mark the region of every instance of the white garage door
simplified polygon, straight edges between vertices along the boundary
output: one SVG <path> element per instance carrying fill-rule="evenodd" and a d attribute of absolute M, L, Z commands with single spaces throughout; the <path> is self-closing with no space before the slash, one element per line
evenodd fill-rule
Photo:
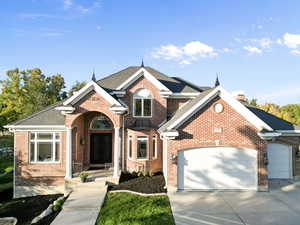
<path fill-rule="evenodd" d="M 292 150 L 291 146 L 282 144 L 275 143 L 272 143 L 268 144 L 268 160 L 269 164 L 268 165 L 268 175 L 269 179 L 290 179 L 292 175 L 292 171 L 291 167 L 292 163 Z"/>
<path fill-rule="evenodd" d="M 208 148 L 202 148 L 180 151 L 178 157 L 178 189 L 204 189 L 208 190 L 215 189 L 246 189 L 257 190 L 257 151 L 249 149 L 228 147 L 210 147 Z"/>

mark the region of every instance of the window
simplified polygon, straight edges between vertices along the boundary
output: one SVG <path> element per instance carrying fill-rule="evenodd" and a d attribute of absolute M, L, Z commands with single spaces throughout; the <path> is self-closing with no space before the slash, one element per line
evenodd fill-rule
<path fill-rule="evenodd" d="M 91 122 L 91 126 L 90 128 L 95 130 L 99 130 L 112 129 L 113 127 L 111 122 L 109 118 L 104 115 L 100 115 L 102 116 L 99 116 L 93 119 L 92 124 Z"/>
<path fill-rule="evenodd" d="M 59 162 L 60 158 L 60 134 L 56 132 L 31 132 L 30 135 L 30 162 Z"/>
<path fill-rule="evenodd" d="M 131 159 L 132 157 L 132 136 L 128 136 L 128 158 Z"/>
<path fill-rule="evenodd" d="M 152 158 L 157 158 L 157 141 L 156 136 L 153 136 L 152 139 Z"/>
<path fill-rule="evenodd" d="M 141 89 L 135 93 L 133 99 L 133 115 L 136 117 L 151 117 L 152 115 L 152 96 L 150 92 L 146 89 Z"/>
<path fill-rule="evenodd" d="M 137 139 L 137 159 L 147 159 L 148 157 L 148 137 L 146 136 L 138 136 Z"/>

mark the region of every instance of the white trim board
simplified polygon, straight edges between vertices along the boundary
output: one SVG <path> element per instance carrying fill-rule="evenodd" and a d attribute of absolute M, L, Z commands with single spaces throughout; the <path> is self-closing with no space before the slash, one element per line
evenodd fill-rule
<path fill-rule="evenodd" d="M 229 94 L 226 90 L 219 86 L 218 86 L 211 92 L 202 99 L 192 107 L 179 118 L 177 120 L 167 127 L 167 131 L 178 127 L 186 121 L 193 115 L 202 108 L 208 103 L 215 97 L 219 95 L 224 101 L 225 101 L 239 113 L 249 122 L 259 129 L 259 131 L 265 129 L 269 131 L 273 131 L 273 129 L 258 117 L 254 114 L 241 103 Z"/>
<path fill-rule="evenodd" d="M 80 97 L 80 99 L 86 95 L 82 95 L 89 87 L 93 87 L 95 91 L 106 99 L 110 104 L 114 105 L 121 106 L 120 102 L 119 102 L 114 98 L 107 92 L 95 82 L 93 81 L 91 81 L 87 84 L 77 92 L 64 102 L 63 105 L 67 105 L 71 103 L 72 101 L 78 97 Z"/>
<path fill-rule="evenodd" d="M 139 79 L 142 75 L 143 72 L 143 76 L 156 86 L 159 90 L 167 91 L 171 93 L 173 93 L 164 85 L 150 73 L 144 68 L 141 68 L 135 73 L 127 79 L 127 80 L 117 87 L 117 90 L 120 90 L 125 89 L 135 82 L 138 78 Z"/>

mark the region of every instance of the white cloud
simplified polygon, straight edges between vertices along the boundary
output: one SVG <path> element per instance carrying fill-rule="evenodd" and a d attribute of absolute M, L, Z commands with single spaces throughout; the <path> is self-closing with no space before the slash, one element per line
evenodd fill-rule
<path fill-rule="evenodd" d="M 185 65 L 190 65 L 191 63 L 191 62 L 187 60 L 183 60 L 179 63 Z"/>
<path fill-rule="evenodd" d="M 300 91 L 299 87 L 295 86 L 292 86 L 288 87 L 282 87 L 282 89 L 277 90 L 273 92 L 256 97 L 260 102 L 278 102 L 276 103 L 283 102 L 291 102 L 291 98 L 295 98 L 299 99 L 300 97 Z"/>
<path fill-rule="evenodd" d="M 97 8 L 99 8 L 101 4 L 101 0 L 94 0 L 92 4 L 88 5 L 89 6 L 85 5 L 86 6 L 79 4 L 75 3 L 75 1 L 71 0 L 63 0 L 64 9 L 68 10 L 72 10 L 76 11 L 81 14 L 85 14 L 90 12 Z"/>
<path fill-rule="evenodd" d="M 30 13 L 23 13 L 18 16 L 22 19 L 33 19 L 48 18 L 56 18 L 56 16 L 54 15 L 46 14 Z"/>
<path fill-rule="evenodd" d="M 63 0 L 63 4 L 65 9 L 69 9 L 73 4 L 73 1 L 71 0 Z"/>
<path fill-rule="evenodd" d="M 218 54 L 214 49 L 214 48 L 210 46 L 199 41 L 191 41 L 193 42 L 189 42 L 182 46 L 178 46 L 171 44 L 162 46 L 156 49 L 152 52 L 152 57 L 157 58 L 161 58 L 167 60 L 175 60 L 180 62 L 180 64 L 184 64 L 186 65 L 191 64 L 192 61 L 195 61 L 201 58 L 213 57 L 218 55 Z"/>
<path fill-rule="evenodd" d="M 96 27 L 97 30 L 101 30 L 103 28 L 99 25 L 97 26 Z"/>
<path fill-rule="evenodd" d="M 262 50 L 254 46 L 251 46 L 247 45 L 249 46 L 244 46 L 243 49 L 245 49 L 250 55 L 257 54 L 262 54 Z"/>
<path fill-rule="evenodd" d="M 223 48 L 222 51 L 228 53 L 226 52 L 231 52 L 233 50 L 229 48 Z"/>
<path fill-rule="evenodd" d="M 294 55 L 300 55 L 300 50 L 296 49 L 292 50 L 289 52 Z"/>
<path fill-rule="evenodd" d="M 254 43 L 260 45 L 260 47 L 264 49 L 266 48 L 270 48 L 271 46 L 274 42 L 274 41 L 269 38 L 261 38 L 259 39 L 247 39 L 252 43 Z"/>
<path fill-rule="evenodd" d="M 285 33 L 283 36 L 283 43 L 289 48 L 298 48 L 296 47 L 300 46 L 300 34 L 295 34 Z"/>

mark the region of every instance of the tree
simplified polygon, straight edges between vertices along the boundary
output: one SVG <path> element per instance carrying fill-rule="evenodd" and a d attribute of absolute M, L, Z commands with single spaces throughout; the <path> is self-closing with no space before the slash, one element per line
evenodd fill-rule
<path fill-rule="evenodd" d="M 256 106 L 257 106 L 257 99 L 252 99 L 247 101 L 249 105 Z"/>
<path fill-rule="evenodd" d="M 33 69 L 20 71 L 17 67 L 16 69 L 7 71 L 7 79 L 0 81 L 1 88 L 0 105 L 0 117 L 4 117 L 6 119 L 0 119 L 0 129 L 2 129 L 4 124 L 3 125 L 1 121 L 5 121 L 5 123 L 9 123 L 20 118 L 39 110 L 48 105 L 53 104 L 66 98 L 66 92 L 64 91 L 65 85 L 64 78 L 59 74 L 54 75 L 46 77 L 38 67 Z"/>
<path fill-rule="evenodd" d="M 78 91 L 79 90 L 87 84 L 87 83 L 86 81 L 80 82 L 81 81 L 76 81 L 76 82 L 71 88 L 68 92 L 68 97 L 72 96 L 74 92 Z"/>

